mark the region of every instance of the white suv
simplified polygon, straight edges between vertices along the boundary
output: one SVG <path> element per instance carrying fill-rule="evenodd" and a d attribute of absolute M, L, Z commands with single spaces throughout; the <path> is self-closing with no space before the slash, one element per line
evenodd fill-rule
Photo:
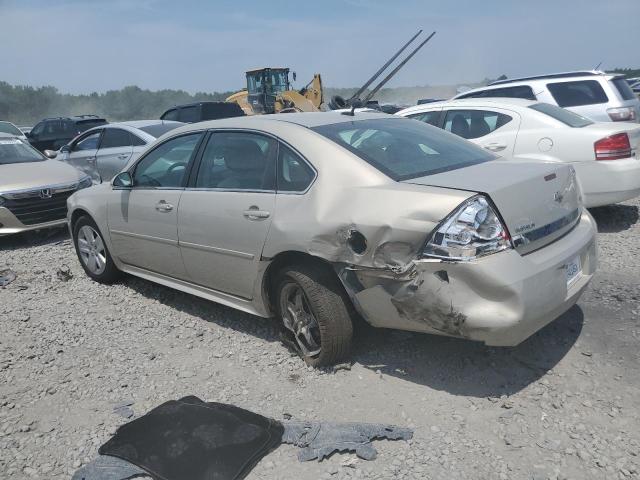
<path fill-rule="evenodd" d="M 633 92 L 622 75 L 613 75 L 598 71 L 582 71 L 497 81 L 492 83 L 487 86 L 471 90 L 458 94 L 454 99 L 494 97 L 523 98 L 557 105 L 589 118 L 595 121 L 615 121 L 640 122 L 640 101 Z"/>

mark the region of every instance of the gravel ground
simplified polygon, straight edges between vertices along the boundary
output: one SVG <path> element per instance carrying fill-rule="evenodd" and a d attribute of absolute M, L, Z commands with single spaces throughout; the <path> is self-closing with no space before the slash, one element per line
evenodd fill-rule
<path fill-rule="evenodd" d="M 638 200 L 592 211 L 599 224 L 600 269 L 596 279 L 576 307 L 516 348 L 490 348 L 476 343 L 427 335 L 366 329 L 357 337 L 352 368 L 314 372 L 280 345 L 273 322 L 257 318 L 132 277 L 110 287 L 91 282 L 83 273 L 64 231 L 45 239 L 22 236 L 0 239 L 0 268 L 15 269 L 19 278 L 0 292 L 0 478 L 68 478 L 76 468 L 94 458 L 98 449 L 126 419 L 113 412 L 116 403 L 128 402 L 138 416 L 166 400 L 193 394 L 205 400 L 231 403 L 276 418 L 385 422 L 416 428 L 412 442 L 374 442 L 380 456 L 370 463 L 349 455 L 335 455 L 323 462 L 298 463 L 295 447 L 283 446 L 265 458 L 249 475 L 249 479 L 387 478 L 452 479 L 640 478 L 640 446 L 638 337 L 640 333 L 640 225 Z M 68 264 L 73 278 L 57 275 L 57 270 Z"/>

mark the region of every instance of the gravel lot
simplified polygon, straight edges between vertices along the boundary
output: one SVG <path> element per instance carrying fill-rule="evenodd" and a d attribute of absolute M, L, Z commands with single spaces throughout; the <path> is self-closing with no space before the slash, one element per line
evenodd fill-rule
<path fill-rule="evenodd" d="M 98 449 L 126 419 L 113 412 L 114 405 L 127 400 L 138 416 L 165 401 L 192 393 L 205 400 L 227 402 L 276 418 L 284 418 L 395 423 L 416 428 L 411 442 L 374 442 L 380 456 L 370 463 L 349 455 L 336 455 L 323 462 L 298 463 L 295 447 L 283 446 L 263 460 L 247 478 L 254 479 L 382 478 L 453 479 L 640 478 L 640 371 L 638 367 L 640 324 L 640 201 L 593 210 L 599 226 L 600 270 L 589 290 L 574 309 L 516 348 L 492 348 L 471 342 L 426 335 L 365 329 L 357 339 L 352 369 L 311 371 L 278 342 L 275 324 L 132 277 L 110 287 L 94 283 L 84 276 L 65 231 L 46 238 L 13 237 L 0 240 L 0 269 L 15 269 L 19 278 L 0 292 L 0 478 L 68 478 L 76 468 L 94 458 Z M 66 282 L 56 274 L 61 266 L 69 265 L 73 277 Z"/>

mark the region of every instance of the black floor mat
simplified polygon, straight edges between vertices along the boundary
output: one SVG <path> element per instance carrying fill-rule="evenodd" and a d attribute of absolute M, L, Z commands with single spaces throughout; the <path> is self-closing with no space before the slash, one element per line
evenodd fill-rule
<path fill-rule="evenodd" d="M 283 428 L 279 422 L 231 405 L 203 401 L 192 396 L 162 404 L 141 417 L 119 428 L 114 436 L 99 449 L 100 454 L 114 456 L 130 462 L 149 472 L 155 478 L 165 480 L 234 480 L 244 478 L 260 459 L 281 444 Z"/>

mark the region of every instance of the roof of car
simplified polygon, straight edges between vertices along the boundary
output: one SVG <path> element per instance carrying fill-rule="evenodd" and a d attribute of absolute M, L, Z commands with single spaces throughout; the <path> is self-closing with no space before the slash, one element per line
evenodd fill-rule
<path fill-rule="evenodd" d="M 527 99 L 500 97 L 482 97 L 480 98 L 455 99 L 416 105 L 400 111 L 396 113 L 401 116 L 415 112 L 421 112 L 446 106 L 475 107 L 488 106 L 510 108 L 508 107 L 525 108 L 541 102 Z"/>
<path fill-rule="evenodd" d="M 125 126 L 138 129 L 146 127 L 155 125 L 172 124 L 181 125 L 182 122 L 166 120 L 153 119 L 149 120 L 140 120 L 117 122 L 112 123 L 102 126 L 95 128 L 109 128 L 121 126 Z"/>
<path fill-rule="evenodd" d="M 584 77 L 604 75 L 610 75 L 605 72 L 596 70 L 588 70 L 586 71 L 582 71 L 564 72 L 531 76 L 500 80 L 489 83 L 488 86 L 507 84 L 516 82 L 532 80 L 553 79 L 561 78 Z"/>
<path fill-rule="evenodd" d="M 377 112 L 356 112 L 353 116 L 339 112 L 312 112 L 259 115 L 239 117 L 235 117 L 205 121 L 191 124 L 187 127 L 181 127 L 181 131 L 188 131 L 198 129 L 216 128 L 223 126 L 229 126 L 241 128 L 245 127 L 249 128 L 253 127 L 264 126 L 271 122 L 278 122 L 294 124 L 309 128 L 325 125 L 362 120 L 384 118 L 394 118 L 393 115 Z"/>

